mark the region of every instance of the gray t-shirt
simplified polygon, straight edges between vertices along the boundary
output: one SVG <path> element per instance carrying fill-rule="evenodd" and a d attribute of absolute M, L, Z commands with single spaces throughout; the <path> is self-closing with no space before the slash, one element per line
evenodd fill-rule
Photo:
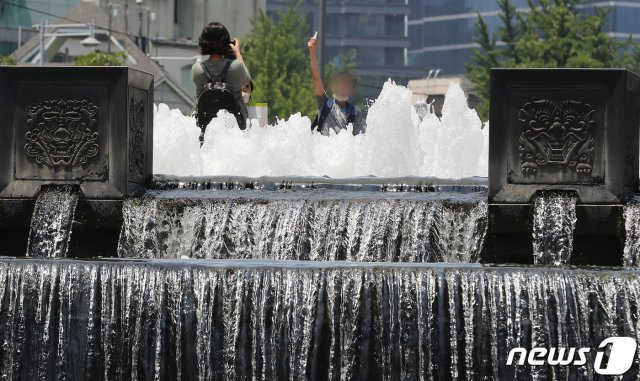
<path fill-rule="evenodd" d="M 336 134 L 345 129 L 349 123 L 346 107 L 341 107 L 338 103 L 334 101 L 331 109 L 322 126 L 320 126 L 320 131 L 322 135 L 329 136 L 330 129 L 333 129 Z M 353 134 L 356 135 L 364 132 L 366 127 L 364 114 L 356 108 L 355 111 L 355 116 L 353 124 Z M 318 112 L 319 115 L 327 102 L 328 98 L 325 94 L 321 96 L 316 96 Z"/>
<path fill-rule="evenodd" d="M 234 96 L 240 106 L 241 113 L 247 118 L 247 111 L 242 98 L 242 87 L 249 84 L 252 81 L 250 75 L 245 65 L 237 60 L 233 60 L 226 75 L 225 80 L 231 92 Z M 209 80 L 204 71 L 200 62 L 195 62 L 192 67 L 192 79 L 196 87 L 196 95 L 198 96 L 204 89 L 205 85 Z M 211 74 L 214 75 L 221 73 L 226 63 L 226 60 L 215 61 L 207 60 L 204 63 Z"/>

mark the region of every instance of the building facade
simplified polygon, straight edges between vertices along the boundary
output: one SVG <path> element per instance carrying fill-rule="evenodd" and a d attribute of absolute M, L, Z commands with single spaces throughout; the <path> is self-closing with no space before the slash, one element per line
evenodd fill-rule
<path fill-rule="evenodd" d="M 43 22 L 52 23 L 83 1 L 96 4 L 106 13 L 111 15 L 111 29 L 135 36 L 143 35 L 150 40 L 185 41 L 193 41 L 197 39 L 204 24 L 213 21 L 223 21 L 234 36 L 244 36 L 251 31 L 251 19 L 259 9 L 265 10 L 265 0 L 99 0 L 12 0 L 11 3 L 0 3 L 0 54 L 9 54 L 17 48 L 19 42 L 24 42 L 35 34 L 33 26 Z"/>
<path fill-rule="evenodd" d="M 406 0 L 326 0 L 326 23 L 325 62 L 333 61 L 338 64 L 341 56 L 353 49 L 356 53 L 356 60 L 358 67 L 356 73 L 360 79 L 360 93 L 366 97 L 375 99 L 383 83 L 389 78 L 405 83 L 417 74 L 406 66 L 406 50 L 409 46 L 406 25 L 410 10 Z M 319 0 L 302 0 L 298 10 L 309 17 L 310 30 L 309 35 L 319 28 L 320 13 Z M 276 18 L 279 11 L 285 11 L 298 1 L 294 0 L 267 0 L 266 7 L 267 13 Z"/>
<path fill-rule="evenodd" d="M 126 56 L 125 64 L 129 66 L 154 75 L 154 103 L 164 103 L 187 114 L 191 112 L 194 98 L 194 94 L 190 93 L 183 88 L 178 80 L 171 75 L 162 65 L 145 54 L 129 35 L 122 33 L 107 33 L 108 15 L 95 3 L 82 1 L 65 14 L 63 18 L 51 22 L 47 28 L 42 46 L 40 42 L 40 35 L 36 35 L 28 39 L 16 50 L 12 54 L 18 65 L 34 66 L 39 65 L 54 66 L 72 64 L 74 57 L 85 54 L 93 50 L 119 52 L 124 52 Z M 90 45 L 86 45 L 85 39 L 91 37 L 95 39 Z M 70 20 L 76 21 L 71 24 Z"/>
<path fill-rule="evenodd" d="M 146 66 L 141 69 L 154 73 L 156 83 L 155 95 L 157 103 L 165 103 L 186 113 L 190 112 L 195 94 L 195 88 L 191 79 L 191 65 L 199 59 L 197 41 L 204 24 L 213 21 L 223 21 L 234 36 L 242 37 L 252 30 L 251 20 L 260 9 L 265 10 L 265 0 L 49 0 L 45 2 L 38 0 L 12 0 L 12 3 L 0 3 L 0 54 L 11 54 L 18 59 L 18 64 L 38 64 L 39 52 L 33 41 L 39 40 L 39 32 L 34 26 L 42 22 L 50 25 L 47 29 L 48 33 L 57 30 L 58 37 L 46 37 L 46 64 L 70 64 L 75 56 L 86 53 L 91 50 L 78 42 L 89 34 L 88 28 L 54 28 L 53 24 L 91 24 L 95 26 L 95 36 L 101 43 L 91 49 L 103 51 L 127 51 L 129 58 L 128 65 L 136 67 L 142 61 Z M 143 56 L 133 59 L 130 41 L 137 41 L 139 36 L 143 36 L 147 42 L 139 45 L 144 51 L 134 50 Z M 110 45 L 108 29 L 113 31 Z"/>
<path fill-rule="evenodd" d="M 420 67 L 427 71 L 431 69 L 440 69 L 442 74 L 449 76 L 461 75 L 466 73 L 465 65 L 469 60 L 476 45 L 473 41 L 477 33 L 475 24 L 479 13 L 485 20 L 492 31 L 499 25 L 499 9 L 496 0 L 408 0 L 410 8 L 408 27 L 410 46 L 407 52 L 408 64 L 415 67 Z M 636 40 L 640 40 L 640 0 L 614 1 L 589 0 L 582 8 L 589 12 L 594 6 L 609 8 L 607 27 L 609 32 L 618 39 L 627 39 L 630 35 Z M 520 11 L 529 10 L 527 0 L 512 0 L 513 5 Z"/>
<path fill-rule="evenodd" d="M 233 35 L 242 37 L 251 31 L 251 18 L 262 9 L 274 17 L 298 3 L 298 0 L 48 0 L 44 8 L 40 0 L 15 0 L 14 5 L 5 4 L 0 10 L 0 54 L 9 54 L 17 48 L 20 40 L 22 44 L 38 32 L 32 27 L 42 21 L 52 23 L 81 2 L 93 3 L 110 17 L 109 28 L 135 38 L 142 35 L 151 41 L 150 45 L 143 44 L 146 53 L 168 71 L 187 93 L 191 93 L 190 72 L 191 58 L 197 54 L 195 43 L 203 25 L 211 21 L 222 20 Z M 360 98 L 375 98 L 386 80 L 390 78 L 402 84 L 407 84 L 409 79 L 424 76 L 422 71 L 411 70 L 407 65 L 407 49 L 410 45 L 407 33 L 407 20 L 411 11 L 406 0 L 326 0 L 326 39 L 325 62 L 332 61 L 338 63 L 341 56 L 355 49 L 358 68 L 356 73 L 360 79 Z M 319 28 L 319 0 L 301 0 L 299 7 L 300 12 L 309 18 L 309 35 Z M 17 38 L 19 28 L 22 36 Z"/>

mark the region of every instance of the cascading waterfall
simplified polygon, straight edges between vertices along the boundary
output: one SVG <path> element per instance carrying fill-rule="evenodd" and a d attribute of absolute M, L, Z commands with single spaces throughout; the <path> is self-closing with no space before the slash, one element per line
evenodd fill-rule
<path fill-rule="evenodd" d="M 210 123 L 201 149 L 194 119 L 160 104 L 154 111 L 154 168 L 157 173 L 202 177 L 160 179 L 144 196 L 125 200 L 117 259 L 84 260 L 42 259 L 66 256 L 80 190 L 73 187 L 45 187 L 36 201 L 28 244 L 28 259 L 0 259 L 0 374 L 3 379 L 184 379 L 215 380 L 240 379 L 360 379 L 383 380 L 443 379 L 592 380 L 596 350 L 603 338 L 626 335 L 640 341 L 640 269 L 617 270 L 479 265 L 489 219 L 486 190 L 473 179 L 466 179 L 467 189 L 460 192 L 457 178 L 487 174 L 488 134 L 457 84 L 450 87 L 440 119 L 428 110 L 418 116 L 408 89 L 389 82 L 368 111 L 368 133 L 353 137 L 348 131 L 329 138 L 309 133 L 309 119 L 298 114 L 269 126 L 240 130 L 225 112 Z M 535 264 L 562 266 L 571 260 L 578 197 L 565 192 L 541 192 L 534 200 L 533 249 Z M 506 365 L 510 350 L 520 348 L 591 348 L 585 365 Z M 626 234 L 625 265 L 640 265 L 640 201 L 639 197 L 624 207 Z M 311 176 L 269 183 L 269 177 L 221 180 L 228 174 L 247 176 Z M 640 378 L 640 351 L 625 378 Z M 449 177 L 436 186 L 425 176 Z M 399 185 L 389 185 L 392 175 Z"/>
<path fill-rule="evenodd" d="M 3 344 L 0 348 L 0 372 L 7 379 L 277 379 L 561 379 L 592 380 L 595 349 L 589 352 L 585 366 L 505 366 L 511 348 L 553 347 L 596 348 L 605 337 L 626 335 L 640 340 L 640 322 L 636 317 L 640 295 L 640 277 L 636 271 L 575 270 L 449 265 L 359 264 L 341 262 L 199 261 L 188 266 L 180 260 L 129 261 L 7 260 L 0 261 L 0 325 Z M 626 377 L 639 377 L 638 358 Z"/>
<path fill-rule="evenodd" d="M 71 68 L 2 70 L 3 106 L 0 158 L 0 380 L 572 380 L 640 380 L 640 350 L 630 342 L 640 343 L 640 192 L 624 208 L 625 231 L 624 268 L 586 265 L 620 265 L 621 209 L 634 189 L 638 142 L 631 126 L 637 125 L 638 78 L 623 71 L 492 70 L 492 119 L 497 133 L 491 143 L 492 177 L 488 178 L 489 125 L 483 125 L 458 84 L 450 85 L 439 117 L 429 104 L 416 105 L 411 90 L 388 80 L 377 99 L 367 104 L 367 132 L 353 137 L 350 129 L 328 137 L 310 130 L 311 119 L 298 113 L 267 125 L 240 130 L 234 117 L 223 111 L 208 125 L 201 148 L 195 119 L 163 104 L 152 106 L 153 76 L 125 68 L 102 71 L 79 69 L 77 81 L 61 88 Z M 632 362 L 627 373 L 616 378 L 596 373 L 605 367 L 614 374 L 615 356 L 623 350 Z M 339 2 L 350 7 L 368 3 L 360 0 Z M 376 1 L 396 8 L 398 1 Z M 599 346 L 614 337 L 616 345 Z"/>
<path fill-rule="evenodd" d="M 636 196 L 624 206 L 624 213 L 626 236 L 623 260 L 625 266 L 631 266 L 635 267 L 640 266 L 640 196 Z"/>
<path fill-rule="evenodd" d="M 289 191 L 201 191 L 173 190 L 150 193 L 145 198 L 127 200 L 123 209 L 124 221 L 119 248 L 119 257 L 227 259 L 339 260 L 384 262 L 474 262 L 478 260 L 485 236 L 487 212 L 486 198 L 483 192 L 476 193 L 348 192 L 325 190 Z"/>
<path fill-rule="evenodd" d="M 37 198 L 35 203 L 29 236 L 28 243 L 27 255 L 33 257 L 42 257 L 46 258 L 59 257 L 65 257 L 67 253 L 72 231 L 72 225 L 76 207 L 79 197 L 79 189 L 72 186 L 54 186 L 43 188 Z"/>
<path fill-rule="evenodd" d="M 564 265 L 568 264 L 573 250 L 573 236 L 576 220 L 576 210 L 577 196 L 563 192 L 541 192 L 535 197 L 534 206 L 533 237 L 533 245 L 534 263 L 544 265 Z"/>

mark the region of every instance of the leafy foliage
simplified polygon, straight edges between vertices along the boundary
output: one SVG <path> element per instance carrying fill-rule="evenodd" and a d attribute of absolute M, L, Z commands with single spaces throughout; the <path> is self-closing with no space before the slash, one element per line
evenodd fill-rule
<path fill-rule="evenodd" d="M 121 66 L 125 64 L 127 57 L 126 52 L 122 51 L 111 53 L 107 53 L 98 51 L 94 51 L 83 55 L 76 56 L 74 59 L 74 65 L 79 66 Z"/>
<path fill-rule="evenodd" d="M 17 63 L 16 59 L 12 56 L 8 56 L 0 55 L 0 65 L 8 66 L 12 66 L 17 64 Z"/>
<path fill-rule="evenodd" d="M 357 70 L 358 64 L 356 58 L 357 53 L 355 49 L 350 49 L 348 52 L 337 57 L 333 60 L 328 62 L 324 67 L 324 71 L 325 83 L 328 83 L 335 73 L 344 72 L 353 73 L 356 68 Z"/>
<path fill-rule="evenodd" d="M 313 116 L 316 112 L 316 107 L 308 59 L 305 52 L 309 31 L 309 27 L 306 19 L 298 13 L 298 6 L 293 6 L 289 10 L 278 13 L 277 17 L 273 18 L 261 11 L 256 15 L 253 21 L 253 31 L 247 37 L 243 47 L 243 56 L 252 76 L 255 88 L 252 97 L 256 102 L 268 103 L 270 118 L 273 122 L 276 117 L 285 118 L 292 114 L 300 112 L 304 115 Z"/>
<path fill-rule="evenodd" d="M 541 68 L 601 68 L 631 65 L 634 61 L 629 52 L 634 46 L 631 40 L 619 41 L 605 32 L 608 9 L 594 8 L 593 13 L 588 13 L 578 7 L 584 5 L 584 0 L 528 0 L 530 12 L 518 12 L 510 0 L 498 0 L 501 23 L 495 31 L 491 33 L 485 20 L 479 14 L 476 24 L 478 35 L 475 41 L 480 47 L 473 54 L 467 68 L 470 80 L 474 83 L 479 100 L 477 109 L 482 119 L 487 119 L 489 102 L 489 88 L 490 68 L 496 67 L 516 68 L 520 67 Z"/>

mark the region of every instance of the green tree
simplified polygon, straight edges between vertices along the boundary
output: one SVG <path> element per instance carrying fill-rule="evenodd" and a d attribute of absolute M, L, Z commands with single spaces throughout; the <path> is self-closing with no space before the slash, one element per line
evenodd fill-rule
<path fill-rule="evenodd" d="M 113 53 L 109 53 L 95 51 L 82 55 L 76 56 L 74 59 L 74 66 L 121 66 L 125 64 L 127 57 L 126 52 L 122 51 L 117 52 Z"/>
<path fill-rule="evenodd" d="M 325 64 L 324 69 L 324 73 L 325 83 L 329 82 L 334 74 L 340 72 L 344 72 L 353 73 L 357 69 L 358 65 L 356 58 L 357 53 L 355 49 L 350 49 L 346 54 L 342 54 L 335 59 Z"/>
<path fill-rule="evenodd" d="M 615 67 L 633 62 L 629 54 L 633 42 L 617 40 L 605 32 L 605 22 L 609 9 L 594 8 L 594 14 L 588 14 L 577 9 L 584 4 L 584 0 L 528 0 L 530 12 L 518 12 L 510 0 L 497 0 L 500 8 L 500 24 L 492 34 L 485 21 L 479 14 L 476 24 L 479 36 L 474 40 L 480 46 L 474 52 L 467 67 L 469 78 L 473 82 L 479 101 L 477 110 L 483 119 L 487 119 L 489 104 L 489 81 L 491 67 L 522 68 L 564 68 L 568 67 L 585 68 L 594 68 Z"/>
<path fill-rule="evenodd" d="M 12 56 L 8 56 L 0 55 L 0 65 L 7 66 L 12 66 L 17 64 L 17 63 L 16 59 Z"/>
<path fill-rule="evenodd" d="M 308 59 L 306 55 L 309 27 L 306 18 L 298 14 L 298 6 L 293 6 L 289 10 L 277 13 L 277 17 L 273 18 L 260 11 L 253 20 L 253 30 L 243 45 L 243 56 L 252 76 L 255 88 L 252 97 L 256 102 L 266 102 L 269 106 L 270 121 L 274 121 L 276 117 L 285 118 L 292 114 L 300 112 L 304 115 L 311 116 L 315 115 L 316 109 Z"/>

